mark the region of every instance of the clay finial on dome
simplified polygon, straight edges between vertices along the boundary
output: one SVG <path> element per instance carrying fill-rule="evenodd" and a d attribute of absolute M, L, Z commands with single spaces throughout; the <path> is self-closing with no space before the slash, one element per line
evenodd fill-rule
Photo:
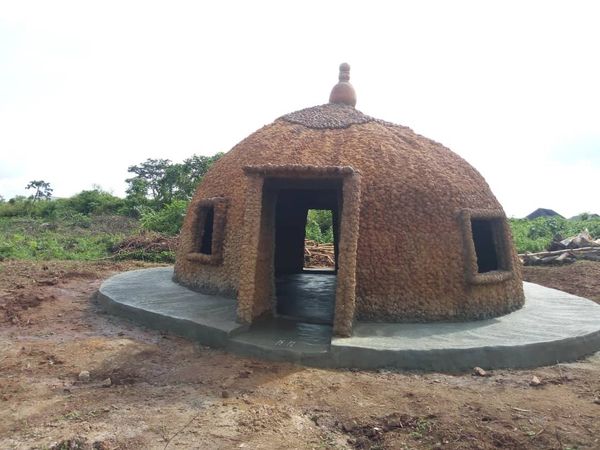
<path fill-rule="evenodd" d="M 340 69 L 339 76 L 339 81 L 332 90 L 330 95 L 329 102 L 331 103 L 348 105 L 354 107 L 356 104 L 356 94 L 354 88 L 349 82 L 350 65 L 346 63 L 342 63 L 339 68 Z"/>

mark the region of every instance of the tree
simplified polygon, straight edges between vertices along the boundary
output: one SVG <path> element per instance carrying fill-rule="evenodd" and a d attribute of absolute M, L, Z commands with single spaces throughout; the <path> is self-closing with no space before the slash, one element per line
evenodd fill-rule
<path fill-rule="evenodd" d="M 25 189 L 28 190 L 35 189 L 34 194 L 29 197 L 34 202 L 38 200 L 44 199 L 49 200 L 52 196 L 53 189 L 50 187 L 50 183 L 46 182 L 42 180 L 34 180 L 29 182 Z"/>
<path fill-rule="evenodd" d="M 128 171 L 136 176 L 126 179 L 128 186 L 126 193 L 128 201 L 137 205 L 147 205 L 159 209 L 176 200 L 190 200 L 196 187 L 213 163 L 221 157 L 224 153 L 218 153 L 212 156 L 202 156 L 194 155 L 180 163 L 172 163 L 167 159 L 148 159 L 140 164 L 128 167 Z"/>
<path fill-rule="evenodd" d="M 180 185 L 181 192 L 185 198 L 190 199 L 193 195 L 197 186 L 213 164 L 225 154 L 223 152 L 219 152 L 212 156 L 204 156 L 194 155 L 190 158 L 184 160 L 182 166 L 182 174 L 183 176 Z"/>
<path fill-rule="evenodd" d="M 328 243 L 333 242 L 333 233 L 332 210 L 320 210 L 310 209 L 307 214 L 307 218 L 305 234 L 306 238 L 321 243 Z"/>
<path fill-rule="evenodd" d="M 147 160 L 138 165 L 130 166 L 127 171 L 134 174 L 137 176 L 124 180 L 131 185 L 135 183 L 135 191 L 139 194 L 141 188 L 145 186 L 146 191 L 144 193 L 145 197 L 149 195 L 152 199 L 158 199 L 160 192 L 160 181 L 163 179 L 165 172 L 171 161 L 167 159 L 154 159 L 148 158 Z M 146 183 L 142 183 L 136 180 L 142 180 Z"/>
<path fill-rule="evenodd" d="M 138 177 L 126 180 L 129 184 L 128 188 L 126 190 L 126 199 L 130 205 L 134 208 L 138 206 L 146 206 L 148 203 L 148 199 L 147 197 L 149 188 L 148 183 L 145 179 L 139 178 Z"/>

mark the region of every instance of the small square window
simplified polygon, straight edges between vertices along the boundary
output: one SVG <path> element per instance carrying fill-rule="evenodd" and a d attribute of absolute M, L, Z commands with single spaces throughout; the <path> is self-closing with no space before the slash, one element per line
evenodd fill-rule
<path fill-rule="evenodd" d="M 513 277 L 513 269 L 510 248 L 510 237 L 503 212 L 496 210 L 463 210 L 461 214 L 466 260 L 466 272 L 467 280 L 473 284 L 482 284 L 500 282 Z"/>
<path fill-rule="evenodd" d="M 197 250 L 200 253 L 208 255 L 212 255 L 212 243 L 214 223 L 214 206 L 206 206 L 204 207 L 200 207 L 199 216 L 197 223 L 199 225 L 196 231 L 201 237 L 196 241 L 200 244 Z"/>
<path fill-rule="evenodd" d="M 188 260 L 206 264 L 210 264 L 217 265 L 222 263 L 227 201 L 223 198 L 215 197 L 201 200 L 196 207 L 195 220 L 193 228 L 194 232 L 192 250 L 187 256 Z"/>

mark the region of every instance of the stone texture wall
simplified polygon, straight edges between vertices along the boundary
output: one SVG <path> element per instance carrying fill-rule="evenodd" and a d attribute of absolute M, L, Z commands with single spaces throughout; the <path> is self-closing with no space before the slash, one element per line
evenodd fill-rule
<path fill-rule="evenodd" d="M 358 195 L 359 214 L 353 216 L 346 209 L 343 213 L 342 224 L 358 233 L 356 267 L 340 267 L 339 278 L 347 270 L 355 277 L 355 308 L 336 309 L 336 316 L 352 311 L 353 317 L 345 317 L 340 323 L 351 323 L 353 319 L 391 321 L 462 320 L 495 316 L 517 309 L 523 302 L 522 281 L 516 254 L 508 230 L 506 236 L 514 269 L 512 276 L 500 281 L 484 284 L 472 284 L 466 275 L 468 243 L 462 231 L 461 214 L 466 209 L 503 211 L 500 205 L 479 173 L 463 159 L 443 146 L 404 127 L 375 120 L 338 106 L 352 121 L 337 118 L 330 127 L 317 125 L 327 123 L 333 113 L 326 106 L 294 116 L 289 120 L 284 117 L 250 135 L 217 162 L 199 187 L 189 210 L 196 208 L 203 198 L 226 197 L 228 202 L 222 265 L 213 266 L 199 264 L 186 258 L 192 247 L 193 222 L 190 213 L 184 222 L 175 270 L 177 281 L 196 288 L 237 295 L 240 286 L 261 285 L 272 276 L 272 258 L 264 254 L 270 246 L 266 235 L 258 235 L 260 220 L 244 221 L 244 214 L 262 216 L 261 206 L 247 190 L 262 190 L 260 175 L 245 175 L 242 167 L 261 165 L 298 165 L 351 167 L 361 174 L 360 190 L 349 195 Z M 239 313 L 241 321 L 250 321 L 267 307 L 270 298 L 254 310 L 241 309 Z M 253 267 L 248 261 L 258 259 L 271 266 L 259 274 L 247 272 Z M 261 277 L 262 283 L 241 283 L 242 278 Z M 257 296 L 258 292 L 239 292 L 239 297 Z M 266 288 L 260 295 L 272 297 L 272 292 Z M 348 326 L 344 325 L 338 332 L 346 335 Z M 338 285 L 338 293 L 346 288 Z M 252 204 L 247 204 L 247 198 L 252 198 Z"/>

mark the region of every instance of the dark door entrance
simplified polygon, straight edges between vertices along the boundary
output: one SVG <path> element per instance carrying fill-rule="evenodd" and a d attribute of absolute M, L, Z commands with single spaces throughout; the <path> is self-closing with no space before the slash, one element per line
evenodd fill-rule
<path fill-rule="evenodd" d="M 276 295 L 276 313 L 281 316 L 289 317 L 305 322 L 327 324 L 332 324 L 335 310 L 336 280 L 338 261 L 337 254 L 342 203 L 341 179 L 291 180 L 280 180 L 269 187 L 277 190 L 277 198 L 275 212 L 275 235 L 274 268 Z M 313 271 L 304 269 L 304 250 L 307 215 L 309 209 L 330 210 L 332 214 L 335 268 L 329 271 Z"/>

